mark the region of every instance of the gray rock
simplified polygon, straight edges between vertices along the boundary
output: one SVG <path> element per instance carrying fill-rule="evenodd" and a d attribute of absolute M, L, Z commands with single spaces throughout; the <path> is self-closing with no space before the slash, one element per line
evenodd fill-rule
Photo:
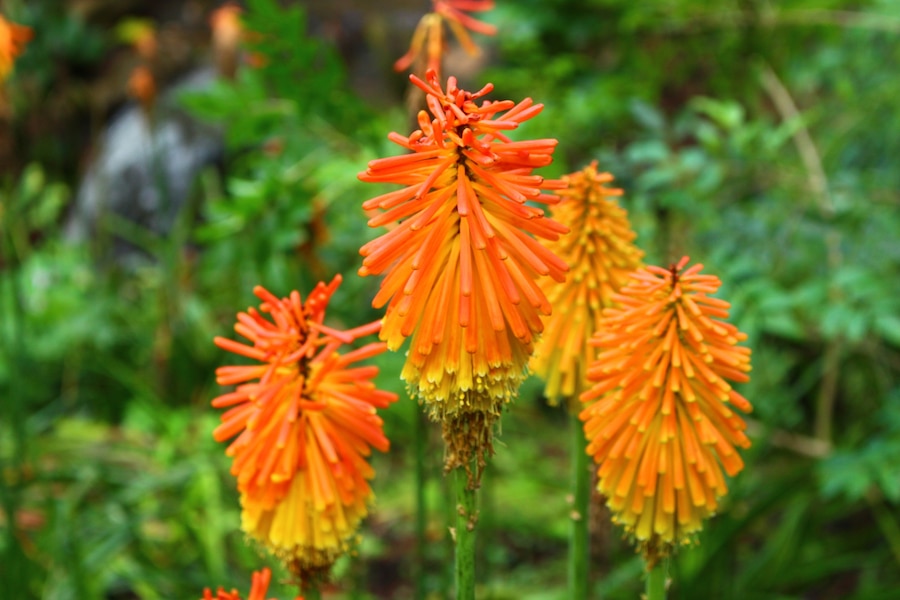
<path fill-rule="evenodd" d="M 84 240 L 92 236 L 107 211 L 158 234 L 164 234 L 170 230 L 181 208 L 187 200 L 197 175 L 207 166 L 221 160 L 224 148 L 221 132 L 191 116 L 178 105 L 177 96 L 184 91 L 203 89 L 214 81 L 216 75 L 209 68 L 192 73 L 163 93 L 158 99 L 152 125 L 137 103 L 129 104 L 113 118 L 102 138 L 97 155 L 85 174 L 76 194 L 74 205 L 65 227 L 66 237 L 74 241 Z"/>

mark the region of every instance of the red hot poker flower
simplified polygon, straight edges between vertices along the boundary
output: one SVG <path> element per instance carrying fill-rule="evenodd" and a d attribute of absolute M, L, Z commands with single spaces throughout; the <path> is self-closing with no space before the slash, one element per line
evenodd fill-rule
<path fill-rule="evenodd" d="M 719 278 L 700 274 L 702 264 L 686 268 L 687 256 L 670 269 L 649 266 L 634 273 L 632 282 L 613 297 L 619 308 L 604 309 L 602 327 L 592 342 L 600 351 L 587 376 L 595 385 L 580 397 L 588 405 L 581 414 L 589 444 L 587 450 L 598 462 L 599 489 L 605 496 L 616 521 L 634 536 L 650 559 L 667 552 L 701 528 L 703 520 L 714 513 L 727 488 L 721 469 L 733 477 L 744 465 L 735 447 L 749 448 L 745 422 L 731 407 L 747 412 L 753 408 L 728 382 L 747 382 L 750 369 L 750 349 L 736 345 L 747 337 L 727 322 L 729 303 L 709 296 L 720 287 Z"/>
<path fill-rule="evenodd" d="M 602 309 L 612 305 L 612 296 L 628 281 L 630 273 L 641 266 L 642 252 L 634 243 L 636 236 L 630 225 L 626 211 L 613 199 L 622 195 L 622 189 L 606 187 L 614 179 L 610 173 L 598 172 L 596 160 L 582 170 L 564 177 L 570 187 L 559 192 L 563 200 L 552 209 L 552 216 L 572 230 L 570 234 L 546 245 L 570 265 L 570 275 L 563 284 L 543 278 L 542 286 L 551 304 L 558 309 L 545 322 L 545 331 L 536 349 L 531 365 L 535 373 L 546 381 L 545 394 L 551 404 L 555 404 L 567 397 L 580 410 L 576 396 L 587 387 L 586 371 L 594 353 L 589 341 L 592 334 L 600 329 Z"/>
<path fill-rule="evenodd" d="M 524 376 L 536 335 L 542 330 L 541 315 L 550 314 L 550 305 L 535 280 L 543 275 L 563 282 L 567 265 L 534 238 L 555 239 L 567 230 L 530 203 L 553 204 L 558 198 L 546 192 L 564 185 L 532 174 L 533 169 L 550 164 L 557 141 L 552 139 L 512 142 L 505 134 L 539 113 L 543 107 L 527 99 L 517 104 L 507 101 L 475 103 L 493 89 L 490 84 L 475 94 L 459 89 L 453 76 L 442 90 L 433 71 L 427 83 L 411 75 L 411 81 L 425 92 L 431 118 L 424 110 L 418 114 L 419 129 L 407 137 L 392 132 L 388 138 L 412 153 L 370 162 L 367 171 L 359 176 L 362 181 L 397 183 L 405 187 L 369 200 L 362 207 L 386 211 L 368 221 L 371 227 L 400 223 L 386 234 L 360 248 L 365 259 L 359 275 L 386 274 L 372 305 L 387 306 L 381 336 L 392 350 L 398 349 L 406 337 L 412 338 L 402 376 L 436 419 L 446 422 L 468 413 L 478 413 L 489 429 L 502 406 L 514 397 Z M 472 455 L 456 447 L 448 457 L 461 462 Z M 475 445 L 482 450 L 489 449 L 480 442 Z"/>
<path fill-rule="evenodd" d="M 246 600 L 265 600 L 269 585 L 270 585 L 272 574 L 270 568 L 264 568 L 259 571 L 252 573 L 252 579 L 251 590 Z M 236 590 L 226 591 L 220 586 L 214 596 L 209 588 L 204 589 L 204 594 L 200 600 L 242 600 L 241 596 Z M 293 600 L 303 600 L 302 596 L 298 596 Z"/>
<path fill-rule="evenodd" d="M 214 339 L 220 348 L 260 361 L 260 365 L 223 367 L 217 370 L 217 381 L 222 385 L 239 384 L 235 391 L 213 399 L 213 407 L 228 408 L 213 435 L 218 442 L 237 436 L 225 452 L 234 458 L 232 467 L 241 495 L 243 530 L 267 546 L 302 578 L 329 568 L 337 557 L 350 549 L 359 522 L 365 516 L 372 493 L 367 481 L 375 474 L 366 461 L 371 446 L 385 452 L 389 446 L 375 409 L 386 407 L 397 395 L 376 389 L 371 381 L 378 371 L 375 366 L 353 366 L 357 362 L 384 352 L 384 343 L 372 343 L 342 355 L 337 352 L 341 345 L 378 331 L 379 322 L 340 332 L 323 324 L 327 304 L 340 282 L 339 275 L 327 286 L 320 282 L 304 303 L 297 291 L 280 300 L 259 286 L 253 291 L 263 302 L 259 311 L 252 308 L 239 314 L 235 330 L 254 344 L 249 346 L 223 338 Z M 271 321 L 261 314 L 270 313 Z"/>
<path fill-rule="evenodd" d="M 134 69 L 128 81 L 128 93 L 139 102 L 146 115 L 152 114 L 152 110 L 154 105 L 157 94 L 156 82 L 150 69 L 147 66 L 141 65 Z"/>
<path fill-rule="evenodd" d="M 16 57 L 23 51 L 26 44 L 32 37 L 32 32 L 31 28 L 8 21 L 0 14 L 0 82 L 3 82 L 9 75 L 12 70 Z"/>
<path fill-rule="evenodd" d="M 434 10 L 422 17 L 414 32 L 409 50 L 406 54 L 395 62 L 394 67 L 395 71 L 403 71 L 410 67 L 416 59 L 424 53 L 426 61 L 426 70 L 433 70 L 437 73 L 441 73 L 441 59 L 444 51 L 443 26 L 445 21 L 461 45 L 471 55 L 477 55 L 480 49 L 471 39 L 468 30 L 476 31 L 486 35 L 495 35 L 496 27 L 473 18 L 464 11 L 479 12 L 490 10 L 494 7 L 494 0 L 432 0 Z"/>
<path fill-rule="evenodd" d="M 241 19 L 242 9 L 236 4 L 228 2 L 213 11 L 209 20 L 212 31 L 212 47 L 218 73 L 228 79 L 234 79 L 238 65 L 238 58 L 240 54 L 240 47 L 247 34 Z"/>

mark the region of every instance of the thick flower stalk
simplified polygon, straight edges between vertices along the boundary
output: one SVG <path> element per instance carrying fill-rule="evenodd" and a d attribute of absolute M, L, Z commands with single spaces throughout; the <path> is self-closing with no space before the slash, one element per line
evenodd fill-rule
<path fill-rule="evenodd" d="M 750 349 L 736 345 L 747 337 L 727 322 L 729 303 L 711 296 L 721 284 L 715 276 L 700 274 L 702 264 L 687 268 L 687 256 L 669 269 L 650 266 L 635 272 L 632 282 L 613 297 L 618 307 L 604 310 L 601 331 L 591 340 L 600 354 L 587 373 L 594 386 L 580 397 L 588 404 L 581 414 L 589 444 L 587 451 L 598 464 L 599 486 L 616 520 L 635 538 L 650 565 L 701 529 L 703 520 L 714 513 L 727 488 L 723 470 L 732 477 L 744 467 L 736 448 L 750 447 L 743 420 L 733 409 L 748 412 L 753 408 L 728 382 L 747 382 L 750 369 Z"/>
<path fill-rule="evenodd" d="M 497 32 L 495 27 L 471 17 L 467 12 L 481 12 L 491 10 L 494 6 L 494 0 L 432 0 L 433 10 L 422 17 L 414 32 L 408 52 L 394 63 L 394 69 L 399 72 L 408 69 L 418 59 L 424 58 L 425 69 L 441 74 L 441 65 L 444 52 L 443 30 L 445 22 L 465 51 L 471 55 L 477 55 L 480 51 L 469 35 L 469 29 L 486 35 L 493 35 Z"/>
<path fill-rule="evenodd" d="M 572 400 L 571 408 L 581 410 L 576 398 L 587 386 L 587 367 L 595 352 L 589 343 L 591 335 L 600 329 L 602 310 L 613 305 L 612 297 L 629 280 L 629 274 L 641 266 L 643 253 L 634 243 L 636 236 L 630 225 L 626 211 L 613 199 L 622 195 L 622 189 L 606 187 L 614 178 L 610 173 L 598 172 L 596 160 L 582 170 L 563 177 L 569 187 L 559 193 L 563 200 L 551 209 L 551 217 L 570 228 L 571 233 L 554 242 L 548 242 L 547 247 L 569 265 L 570 273 L 564 284 L 542 279 L 542 286 L 551 305 L 558 309 L 545 321 L 545 329 L 531 362 L 532 371 L 546 381 L 545 394 L 551 404 L 558 404 L 563 398 Z"/>
<path fill-rule="evenodd" d="M 32 37 L 32 32 L 31 28 L 10 22 L 0 15 L 0 82 L 5 81 L 11 72 L 16 58 L 22 53 L 26 44 Z"/>
<path fill-rule="evenodd" d="M 213 435 L 218 442 L 237 436 L 225 452 L 233 458 L 231 472 L 236 476 L 242 504 L 242 529 L 269 549 L 302 581 L 326 572 L 338 557 L 352 549 L 357 528 L 374 496 L 368 482 L 375 474 L 366 459 L 373 447 L 384 452 L 390 447 L 375 409 L 388 406 L 397 395 L 376 389 L 372 380 L 379 370 L 374 366 L 355 366 L 357 362 L 380 354 L 386 348 L 384 343 L 372 343 L 341 355 L 338 350 L 342 345 L 379 330 L 379 322 L 340 332 L 323 324 L 327 304 L 340 282 L 339 275 L 328 285 L 319 283 L 304 303 L 298 291 L 280 300 L 259 286 L 254 291 L 263 304 L 239 313 L 235 331 L 252 342 L 250 346 L 219 337 L 214 340 L 219 347 L 260 362 L 250 366 L 228 366 L 217 369 L 217 382 L 222 385 L 239 384 L 235 391 L 212 400 L 213 407 L 228 408 Z"/>
<path fill-rule="evenodd" d="M 360 248 L 364 259 L 360 275 L 386 275 L 372 305 L 387 308 L 380 337 L 396 351 L 408 336 L 412 338 L 402 376 L 433 418 L 442 422 L 447 446 L 446 468 L 468 465 L 469 459 L 490 453 L 493 425 L 502 408 L 516 395 L 542 325 L 541 317 L 551 313 L 551 306 L 536 280 L 543 275 L 563 282 L 567 266 L 535 238 L 554 240 L 567 229 L 549 218 L 534 203 L 553 204 L 559 199 L 545 190 L 561 188 L 564 184 L 532 174 L 533 169 L 550 164 L 557 141 L 553 139 L 513 142 L 504 134 L 543 110 L 531 100 L 475 103 L 493 89 L 489 84 L 475 94 L 459 89 L 451 76 L 444 92 L 432 70 L 427 83 L 412 75 L 411 81 L 425 92 L 431 116 L 422 110 L 418 116 L 419 129 L 407 137 L 392 132 L 388 138 L 411 152 L 401 156 L 374 160 L 360 177 L 362 181 L 396 183 L 404 187 L 364 202 L 364 209 L 385 211 L 369 220 L 371 228 L 399 223 L 387 233 Z"/>
<path fill-rule="evenodd" d="M 245 600 L 266 600 L 266 595 L 271 582 L 272 574 L 270 568 L 264 568 L 252 574 L 251 591 Z M 233 589 L 230 592 L 225 590 L 220 586 L 214 596 L 209 587 L 205 589 L 203 595 L 199 600 L 242 600 L 242 597 L 238 591 Z M 295 600 L 303 600 L 302 596 L 296 596 Z"/>

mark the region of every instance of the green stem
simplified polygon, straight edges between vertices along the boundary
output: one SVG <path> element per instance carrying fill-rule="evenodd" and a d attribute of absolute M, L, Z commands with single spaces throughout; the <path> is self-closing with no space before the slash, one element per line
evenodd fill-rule
<path fill-rule="evenodd" d="M 588 524 L 589 508 L 591 492 L 590 488 L 591 472 L 588 455 L 585 450 L 587 445 L 581 422 L 575 414 L 570 417 L 571 422 L 572 458 L 573 467 L 572 479 L 573 504 L 570 523 L 568 580 L 569 596 L 572 600 L 584 600 L 588 598 L 589 579 L 588 575 L 589 547 L 590 540 Z"/>
<path fill-rule="evenodd" d="M 876 522 L 887 541 L 898 564 L 900 564 L 900 525 L 895 517 L 884 506 L 883 502 L 879 499 L 875 499 L 871 495 L 866 498 L 876 519 Z"/>
<path fill-rule="evenodd" d="M 302 597 L 306 600 L 321 600 L 321 592 L 318 584 L 312 584 L 302 590 Z"/>
<path fill-rule="evenodd" d="M 823 362 L 821 383 L 817 397 L 816 406 L 814 431 L 817 439 L 828 444 L 831 444 L 835 403 L 838 390 L 838 380 L 841 357 L 841 342 L 840 338 L 835 338 L 826 344 L 823 358 Z"/>
<path fill-rule="evenodd" d="M 414 421 L 415 483 L 415 501 L 416 505 L 415 522 L 415 535 L 416 555 L 414 559 L 414 587 L 416 600 L 423 600 L 425 596 L 425 563 L 426 541 L 426 521 L 427 511 L 425 490 L 427 481 L 426 460 L 427 425 L 424 414 L 415 406 Z"/>
<path fill-rule="evenodd" d="M 455 477 L 440 477 L 441 493 L 437 494 L 438 510 L 445 522 L 451 525 L 450 530 L 449 543 L 442 545 L 439 563 L 441 567 L 435 575 L 439 577 L 437 584 L 439 589 L 449 591 L 454 588 L 455 565 L 453 556 L 455 552 L 455 518 L 456 513 L 454 509 L 456 505 L 455 488 Z"/>
<path fill-rule="evenodd" d="M 469 487 L 469 477 L 464 468 L 456 468 L 455 473 L 457 508 L 455 535 L 456 548 L 455 557 L 456 579 L 456 600 L 474 600 L 475 596 L 475 526 L 477 521 L 476 502 L 476 490 Z"/>
<path fill-rule="evenodd" d="M 6 266 L 0 272 L 0 311 L 3 307 L 3 292 L 8 293 L 11 316 L 9 327 L 9 340 L 3 340 L 3 349 L 7 351 L 6 361 L 11 373 L 22 373 L 27 372 L 28 349 L 26 345 L 27 338 L 24 300 L 25 296 L 20 277 L 22 265 L 28 258 L 28 254 L 24 254 L 16 246 L 15 240 L 17 228 L 8 220 L 8 216 L 0 214 L 0 253 Z M 8 404 L 3 416 L 8 417 L 13 439 L 12 466 L 18 480 L 20 467 L 27 461 L 27 443 L 25 393 L 11 393 L 11 400 Z M 3 198 L 8 204 L 12 203 L 10 198 Z M 9 532 L 15 528 L 10 526 Z"/>
<path fill-rule="evenodd" d="M 27 411 L 26 407 L 28 386 L 17 392 L 3 387 L 1 393 L 4 400 L 4 418 L 7 418 L 12 440 L 12 451 L 8 458 L 0 456 L 0 503 L 10 525 L 4 528 L 1 557 L 9 573 L 16 573 L 10 593 L 25 589 L 23 581 L 28 581 L 31 571 L 31 563 L 17 535 L 14 518 L 18 511 L 25 486 L 24 467 L 28 461 Z M 21 265 L 27 257 L 17 252 L 14 241 L 14 229 L 11 222 L 0 213 L 0 254 L 6 264 L 4 269 L 0 269 L 0 312 L 5 312 L 4 295 L 9 294 L 9 339 L 0 339 L 0 348 L 6 356 L 0 356 L 10 368 L 10 373 L 27 373 L 29 360 L 26 344 L 27 334 L 23 301 L 25 297 L 20 280 Z M 4 202 L 10 198 L 1 198 Z"/>
<path fill-rule="evenodd" d="M 659 560 L 647 575 L 646 584 L 646 600 L 665 600 L 666 596 L 667 560 Z"/>

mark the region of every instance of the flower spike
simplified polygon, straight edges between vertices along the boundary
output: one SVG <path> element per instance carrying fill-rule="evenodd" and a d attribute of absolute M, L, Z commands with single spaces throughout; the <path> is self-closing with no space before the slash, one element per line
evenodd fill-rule
<path fill-rule="evenodd" d="M 219 347 L 262 363 L 249 366 L 228 366 L 217 369 L 217 382 L 222 385 L 238 384 L 236 390 L 212 400 L 213 407 L 227 409 L 213 435 L 218 442 L 237 436 L 225 451 L 233 460 L 231 471 L 236 477 L 242 505 L 242 529 L 269 549 L 302 581 L 326 573 L 335 560 L 352 548 L 357 528 L 374 496 L 368 483 L 375 473 L 366 461 L 372 447 L 385 452 L 390 447 L 375 410 L 396 401 L 397 395 L 376 389 L 372 381 L 379 369 L 354 364 L 385 351 L 384 343 L 371 343 L 341 355 L 338 350 L 342 345 L 378 331 L 381 324 L 377 322 L 347 331 L 337 331 L 323 324 L 327 304 L 342 279 L 338 276 L 328 285 L 319 283 L 304 303 L 298 291 L 280 300 L 259 285 L 254 291 L 263 304 L 238 314 L 235 331 L 252 342 L 252 346 L 218 337 L 214 341 Z"/>
<path fill-rule="evenodd" d="M 588 166 L 563 178 L 570 186 L 559 193 L 563 200 L 552 208 L 552 217 L 571 228 L 572 233 L 555 242 L 549 242 L 546 246 L 569 264 L 571 272 L 564 284 L 542 278 L 542 287 L 551 305 L 558 308 L 545 322 L 545 329 L 531 362 L 532 370 L 546 381 L 545 394 L 549 402 L 554 405 L 567 398 L 572 402 L 569 408 L 581 410 L 576 396 L 587 387 L 587 366 L 595 353 L 589 342 L 591 334 L 600 329 L 602 310 L 613 305 L 612 296 L 628 281 L 630 273 L 641 266 L 643 252 L 633 243 L 637 235 L 631 228 L 626 211 L 615 202 L 614 198 L 622 195 L 622 189 L 606 187 L 614 176 L 597 170 L 597 160 Z"/>
<path fill-rule="evenodd" d="M 254 572 L 252 576 L 251 590 L 246 600 L 266 600 L 266 595 L 271 582 L 272 574 L 270 568 L 264 568 L 259 571 Z M 200 600 L 242 600 L 241 595 L 235 590 L 227 591 L 220 586 L 214 596 L 209 588 L 204 589 L 204 594 Z M 302 596 L 296 596 L 295 600 L 303 600 Z"/>
<path fill-rule="evenodd" d="M 413 394 L 426 404 L 432 417 L 444 424 L 448 469 L 467 465 L 470 458 L 490 452 L 491 429 L 503 406 L 517 394 L 537 335 L 543 330 L 541 316 L 550 314 L 550 304 L 535 280 L 544 275 L 563 282 L 568 266 L 535 239 L 554 240 L 568 229 L 547 217 L 535 204 L 553 204 L 559 199 L 548 191 L 564 188 L 564 183 L 532 174 L 533 169 L 550 164 L 557 140 L 512 141 L 505 133 L 541 112 L 530 98 L 520 102 L 479 100 L 493 89 L 490 84 L 474 94 L 460 89 L 452 76 L 443 90 L 433 70 L 425 81 L 411 75 L 412 82 L 426 92 L 429 112 L 419 112 L 419 128 L 408 137 L 394 133 L 388 137 L 411 153 L 372 161 L 360 180 L 400 184 L 404 187 L 369 200 L 362 205 L 368 211 L 383 210 L 368 221 L 372 227 L 398 223 L 392 230 L 360 248 L 364 259 L 360 275 L 385 275 L 372 305 L 387 308 L 380 337 L 395 351 L 410 336 L 411 342 L 402 376 Z"/>
<path fill-rule="evenodd" d="M 33 33 L 31 28 L 8 21 L 0 14 L 0 83 L 6 80 L 12 70 L 16 57 L 22 53 L 27 42 L 31 40 Z"/>
<path fill-rule="evenodd" d="M 465 51 L 471 55 L 477 55 L 480 50 L 472 40 L 468 30 L 474 31 L 487 35 L 493 35 L 497 32 L 495 27 L 472 17 L 465 12 L 481 12 L 491 10 L 494 6 L 494 0 L 432 0 L 433 10 L 422 17 L 415 30 L 408 52 L 394 63 L 394 69 L 399 72 L 407 69 L 420 57 L 425 57 L 425 70 L 433 70 L 437 73 L 441 73 L 441 64 L 444 51 L 443 27 L 446 23 Z"/>
<path fill-rule="evenodd" d="M 589 444 L 587 450 L 598 464 L 598 490 L 604 494 L 614 517 L 636 541 L 650 564 L 701 529 L 703 520 L 716 512 L 720 497 L 728 491 L 722 470 L 732 477 L 744 467 L 736 448 L 749 448 L 745 422 L 732 408 L 749 413 L 752 405 L 728 382 L 747 382 L 750 369 L 750 349 L 736 345 L 747 337 L 727 322 L 729 303 L 709 296 L 720 287 L 719 278 L 700 274 L 702 264 L 687 268 L 687 257 L 668 269 L 651 266 L 635 272 L 632 282 L 613 297 L 619 307 L 604 309 L 601 331 L 591 340 L 600 353 L 587 374 L 594 386 L 580 397 L 587 405 L 581 414 Z"/>

